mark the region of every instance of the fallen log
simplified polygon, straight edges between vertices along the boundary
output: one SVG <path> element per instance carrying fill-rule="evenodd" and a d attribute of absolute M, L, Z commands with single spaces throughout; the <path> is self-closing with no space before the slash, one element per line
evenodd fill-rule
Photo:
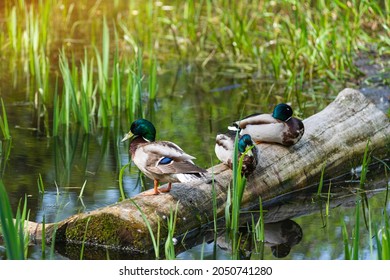
<path fill-rule="evenodd" d="M 254 208 L 258 203 L 260 196 L 266 201 L 293 190 L 301 189 L 308 185 L 318 182 L 323 164 L 327 174 L 337 175 L 354 165 L 360 163 L 368 141 L 370 150 L 380 152 L 389 143 L 390 127 L 388 117 L 358 91 L 350 89 L 344 89 L 333 102 L 322 111 L 304 120 L 305 133 L 300 142 L 290 148 L 278 145 L 262 144 L 258 145 L 259 152 L 259 164 L 253 174 L 249 176 L 242 200 L 242 208 Z M 155 234 L 159 225 L 161 225 L 161 245 L 167 235 L 167 218 L 174 209 L 178 208 L 175 235 L 188 238 L 192 238 L 201 232 L 202 227 L 213 221 L 213 202 L 212 189 L 214 185 L 217 204 L 217 217 L 223 219 L 228 186 L 231 181 L 232 171 L 222 164 L 210 167 L 209 172 L 213 173 L 214 183 L 207 182 L 200 180 L 185 184 L 180 183 L 174 184 L 170 193 L 153 196 L 136 195 L 130 199 L 93 211 L 75 215 L 55 224 L 46 225 L 46 242 L 50 242 L 55 229 L 55 242 L 80 243 L 85 239 L 86 244 L 131 250 L 133 253 L 148 254 L 153 251 L 153 245 L 145 218 Z M 42 241 L 42 225 L 30 222 L 29 231 L 35 241 Z"/>

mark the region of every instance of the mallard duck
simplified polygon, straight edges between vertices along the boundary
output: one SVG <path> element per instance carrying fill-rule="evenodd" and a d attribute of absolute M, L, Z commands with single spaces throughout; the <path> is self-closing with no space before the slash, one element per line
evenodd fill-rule
<path fill-rule="evenodd" d="M 146 176 L 154 180 L 154 187 L 153 194 L 157 195 L 161 192 L 169 192 L 173 182 L 186 182 L 203 177 L 207 170 L 196 166 L 193 162 L 194 157 L 186 153 L 176 144 L 168 141 L 155 141 L 156 129 L 152 123 L 145 119 L 138 119 L 132 123 L 129 133 L 122 139 L 122 142 L 130 139 L 129 152 L 134 163 Z M 167 188 L 158 190 L 159 182 L 168 182 Z"/>
<path fill-rule="evenodd" d="M 249 134 L 244 134 L 239 138 L 238 145 L 238 159 L 249 147 L 254 146 L 244 157 L 244 159 L 241 174 L 247 176 L 248 176 L 255 170 L 257 163 L 257 157 L 258 151 L 251 138 Z M 225 134 L 218 134 L 216 138 L 215 151 L 218 159 L 222 162 L 229 166 L 229 168 L 232 168 L 232 161 L 234 149 L 234 145 L 236 134 L 236 132 L 229 131 Z"/>
<path fill-rule="evenodd" d="M 255 114 L 248 116 L 241 120 L 234 122 L 232 126 L 229 127 L 230 130 L 240 131 L 240 135 L 249 134 L 254 142 L 257 144 L 264 143 L 278 143 L 287 146 L 291 146 L 295 144 L 300 140 L 304 133 L 304 126 L 301 120 L 293 117 L 293 110 L 289 105 L 282 103 L 275 107 L 272 114 Z"/>

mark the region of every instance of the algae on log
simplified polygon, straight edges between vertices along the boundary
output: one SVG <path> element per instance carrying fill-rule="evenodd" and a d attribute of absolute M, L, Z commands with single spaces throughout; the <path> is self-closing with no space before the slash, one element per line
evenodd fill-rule
<path fill-rule="evenodd" d="M 323 163 L 327 174 L 336 175 L 361 161 L 368 139 L 370 151 L 385 148 L 389 141 L 390 129 L 388 117 L 358 91 L 350 89 L 344 89 L 333 102 L 322 111 L 304 120 L 305 134 L 297 144 L 291 147 L 267 144 L 259 144 L 259 164 L 254 173 L 249 176 L 242 200 L 242 208 L 250 208 L 257 204 L 260 196 L 265 201 L 285 193 L 303 188 L 318 181 Z M 85 233 L 86 243 L 115 248 L 129 249 L 136 253 L 147 254 L 153 251 L 153 246 L 149 231 L 143 217 L 144 214 L 155 235 L 160 224 L 162 240 L 167 236 L 167 218 L 177 205 L 178 211 L 175 235 L 190 238 L 200 233 L 202 226 L 213 220 L 213 199 L 212 192 L 213 184 L 201 180 L 185 184 L 181 183 L 174 184 L 170 193 L 153 196 L 144 196 L 142 193 L 124 201 L 86 213 L 78 214 L 56 224 L 46 225 L 46 236 L 49 242 L 53 231 L 56 230 L 55 242 L 64 242 L 81 243 Z M 227 190 L 231 180 L 231 171 L 223 163 L 208 169 L 213 174 L 217 205 L 217 218 L 224 217 Z M 40 241 L 42 225 L 30 222 L 29 229 L 35 240 Z"/>

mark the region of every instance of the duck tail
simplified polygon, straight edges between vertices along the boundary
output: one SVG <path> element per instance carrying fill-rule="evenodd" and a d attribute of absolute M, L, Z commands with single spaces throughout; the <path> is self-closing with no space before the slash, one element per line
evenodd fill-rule
<path fill-rule="evenodd" d="M 180 173 L 182 174 L 177 174 L 177 178 L 180 182 L 184 183 L 200 179 L 207 179 L 206 174 L 207 173 Z"/>
<path fill-rule="evenodd" d="M 240 130 L 237 124 L 236 123 L 232 124 L 234 125 L 228 126 L 228 130 L 233 131 L 239 131 Z"/>

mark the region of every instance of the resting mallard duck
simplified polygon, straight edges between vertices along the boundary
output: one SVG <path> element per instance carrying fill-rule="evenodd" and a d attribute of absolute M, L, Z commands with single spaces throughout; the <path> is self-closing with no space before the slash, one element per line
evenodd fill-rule
<path fill-rule="evenodd" d="M 255 170 L 257 163 L 257 157 L 258 152 L 257 148 L 252 141 L 250 136 L 248 134 L 244 134 L 239 138 L 238 145 L 238 159 L 248 148 L 253 147 L 244 157 L 242 169 L 242 175 L 248 176 Z M 218 134 L 216 138 L 215 151 L 218 159 L 222 162 L 229 166 L 229 168 L 232 168 L 232 162 L 236 132 L 230 131 L 225 134 Z"/>
<path fill-rule="evenodd" d="M 293 117 L 293 110 L 289 105 L 282 103 L 275 107 L 272 114 L 253 114 L 239 121 L 234 122 L 232 126 L 228 128 L 231 130 L 240 131 L 240 135 L 249 134 L 254 142 L 257 144 L 264 143 L 278 143 L 287 146 L 291 146 L 295 144 L 300 140 L 304 133 L 304 126 L 301 120 Z"/>
<path fill-rule="evenodd" d="M 206 170 L 195 165 L 192 160 L 194 157 L 185 153 L 179 146 L 171 142 L 165 141 L 155 141 L 156 129 L 152 123 L 145 119 L 138 119 L 132 123 L 130 131 L 121 141 L 131 140 L 129 150 L 132 159 L 136 166 L 148 177 L 154 180 L 154 189 L 153 194 L 158 194 L 161 192 L 169 192 L 173 182 L 186 182 L 203 177 Z M 159 182 L 168 182 L 168 188 L 158 190 Z"/>

